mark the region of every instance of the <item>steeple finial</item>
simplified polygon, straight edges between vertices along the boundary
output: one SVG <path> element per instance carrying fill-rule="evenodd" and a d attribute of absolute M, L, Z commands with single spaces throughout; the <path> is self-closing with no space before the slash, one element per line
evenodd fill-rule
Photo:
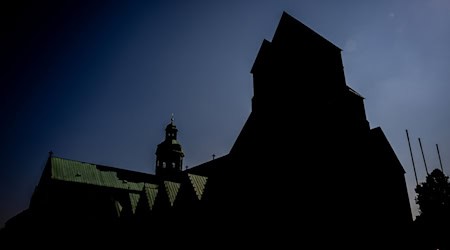
<path fill-rule="evenodd" d="M 171 122 L 173 125 L 174 119 L 174 113 L 172 113 L 171 116 Z"/>

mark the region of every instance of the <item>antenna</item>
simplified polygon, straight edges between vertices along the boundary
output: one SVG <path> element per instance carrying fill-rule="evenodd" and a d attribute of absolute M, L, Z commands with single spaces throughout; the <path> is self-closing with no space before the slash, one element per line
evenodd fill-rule
<path fill-rule="evenodd" d="M 425 169 L 428 176 L 429 174 L 428 169 L 427 167 L 425 158 L 421 142 L 420 138 L 418 138 L 418 139 L 420 146 L 423 159 L 425 167 Z"/>
<path fill-rule="evenodd" d="M 444 172 L 441 160 L 439 149 L 438 144 L 436 144 L 437 151 L 440 164 L 440 167 L 443 174 Z"/>
<path fill-rule="evenodd" d="M 406 129 L 407 140 L 408 142 L 411 158 L 414 172 L 415 179 L 416 181 L 416 185 L 418 185 L 418 180 L 416 171 L 415 164 L 412 151 L 410 142 L 409 133 L 408 135 L 408 130 Z"/>

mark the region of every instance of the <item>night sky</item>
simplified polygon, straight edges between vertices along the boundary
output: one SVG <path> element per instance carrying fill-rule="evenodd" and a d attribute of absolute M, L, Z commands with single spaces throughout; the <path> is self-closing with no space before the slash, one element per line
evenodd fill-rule
<path fill-rule="evenodd" d="M 251 68 L 263 39 L 271 40 L 284 10 L 341 48 L 347 84 L 364 96 L 367 117 L 371 127 L 381 126 L 405 169 L 413 213 L 417 214 L 414 196 L 415 181 L 405 131 L 409 129 L 419 180 L 424 182 L 425 172 L 417 138 L 421 137 L 429 170 L 439 167 L 435 143 L 439 145 L 445 173 L 450 174 L 450 97 L 450 2 L 446 0 L 362 1 L 273 0 L 237 1 L 165 1 L 37 1 L 1 7 L 0 60 L 0 227 L 9 218 L 28 207 L 31 195 L 38 182 L 50 149 L 59 157 L 145 172 L 154 173 L 156 145 L 164 139 L 164 130 L 173 112 L 186 157 L 184 163 L 190 167 L 212 159 L 212 155 L 221 156 L 227 154 L 251 111 L 252 83 Z M 295 114 L 285 120 L 297 119 Z"/>

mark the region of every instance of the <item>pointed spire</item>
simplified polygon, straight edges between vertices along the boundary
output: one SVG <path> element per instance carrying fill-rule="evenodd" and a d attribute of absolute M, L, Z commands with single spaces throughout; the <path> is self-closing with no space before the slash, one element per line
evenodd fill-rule
<path fill-rule="evenodd" d="M 174 120 L 174 113 L 172 113 L 171 116 L 171 124 L 173 124 Z"/>

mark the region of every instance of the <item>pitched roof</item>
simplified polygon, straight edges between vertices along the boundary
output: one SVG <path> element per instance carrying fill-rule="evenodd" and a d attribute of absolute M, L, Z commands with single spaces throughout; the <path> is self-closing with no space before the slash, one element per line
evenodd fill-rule
<path fill-rule="evenodd" d="M 287 40 L 294 41 L 297 39 L 307 39 L 316 44 L 320 44 L 325 46 L 329 48 L 335 49 L 339 51 L 343 51 L 341 49 L 325 38 L 292 16 L 285 12 L 283 12 L 282 16 L 279 23 L 274 35 L 272 42 L 277 42 L 277 40 Z"/>
<path fill-rule="evenodd" d="M 176 198 L 180 187 L 180 183 L 178 183 L 170 181 L 164 181 L 165 190 L 166 190 L 169 200 L 171 204 L 172 207 Z"/>
<path fill-rule="evenodd" d="M 138 203 L 140 198 L 140 194 L 136 193 L 129 193 L 130 202 L 133 215 L 134 214 L 135 214 Z"/>
<path fill-rule="evenodd" d="M 187 173 L 202 176 L 209 176 L 213 175 L 220 169 L 225 168 L 228 166 L 228 162 L 230 158 L 229 154 L 222 156 L 214 159 L 214 160 L 209 161 L 188 169 L 183 172 Z"/>
<path fill-rule="evenodd" d="M 284 11 L 271 41 L 266 40 L 264 39 L 251 70 L 252 75 L 267 62 L 274 53 L 280 53 L 274 50 L 274 45 L 281 44 L 286 48 L 286 44 L 291 49 L 299 50 L 297 49 L 309 50 L 318 46 L 322 49 L 328 49 L 340 52 L 343 50 L 310 28 Z"/>
<path fill-rule="evenodd" d="M 149 209 L 152 210 L 154 206 L 155 202 L 158 192 L 158 185 L 147 184 L 147 182 L 144 186 L 144 191 L 146 198 L 147 204 Z"/>
<path fill-rule="evenodd" d="M 176 176 L 168 180 L 149 174 L 136 172 L 112 167 L 104 166 L 51 156 L 47 166 L 50 174 L 49 179 L 71 183 L 75 183 L 118 189 L 128 192 L 128 201 L 131 206 L 131 211 L 134 215 L 141 201 L 150 211 L 154 208 L 157 197 L 162 192 L 167 196 L 171 206 L 173 206 L 177 198 L 181 186 L 186 185 L 195 192 L 198 201 L 202 199 L 208 178 L 197 174 L 186 172 L 181 176 Z M 118 211 L 122 210 L 122 204 L 116 204 Z"/>
<path fill-rule="evenodd" d="M 193 187 L 199 200 L 203 199 L 202 198 L 207 181 L 208 177 L 201 176 L 197 175 L 190 174 L 188 173 L 189 180 L 190 180 Z"/>
<path fill-rule="evenodd" d="M 151 174 L 140 173 L 132 171 L 102 166 L 94 164 L 71 160 L 55 157 L 51 157 L 50 161 L 51 175 L 51 179 L 69 182 L 89 184 L 91 185 L 136 191 L 142 191 L 144 187 L 144 183 L 151 181 Z"/>

